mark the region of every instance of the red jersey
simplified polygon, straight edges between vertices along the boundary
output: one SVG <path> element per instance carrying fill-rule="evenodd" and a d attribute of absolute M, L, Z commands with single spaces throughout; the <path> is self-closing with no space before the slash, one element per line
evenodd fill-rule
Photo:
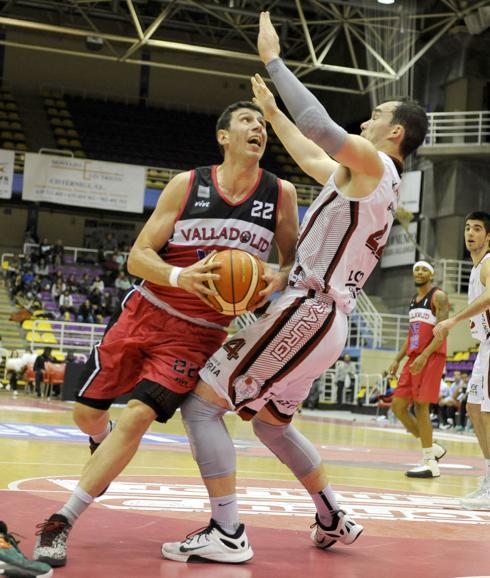
<path fill-rule="evenodd" d="M 437 322 L 435 311 L 433 304 L 433 295 L 439 288 L 433 287 L 419 302 L 416 295 L 412 299 L 409 308 L 409 330 L 407 355 L 419 355 L 429 345 L 433 338 L 433 329 Z M 445 339 L 440 346 L 434 353 L 446 355 L 447 345 Z"/>
<path fill-rule="evenodd" d="M 180 213 L 175 221 L 173 235 L 159 254 L 168 263 L 175 266 L 186 267 L 204 258 L 206 254 L 215 249 L 220 250 L 234 248 L 246 251 L 259 257 L 264 261 L 268 260 L 277 224 L 277 216 L 281 195 L 281 181 L 273 174 L 261 169 L 256 183 L 245 197 L 237 203 L 233 203 L 225 197 L 217 182 L 217 166 L 198 168 L 192 171 L 187 194 Z M 184 290 L 144 281 L 143 286 L 160 300 L 185 316 L 224 326 L 230 324 L 230 316 L 224 316 L 204 303 L 199 298 Z"/>

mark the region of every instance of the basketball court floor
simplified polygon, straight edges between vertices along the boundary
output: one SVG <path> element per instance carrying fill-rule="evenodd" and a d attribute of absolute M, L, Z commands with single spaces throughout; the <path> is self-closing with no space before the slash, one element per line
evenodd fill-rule
<path fill-rule="evenodd" d="M 81 518 L 71 533 L 67 567 L 54 570 L 58 578 L 108 578 L 125 576 L 139 578 L 263 578 L 267 577 L 296 578 L 338 577 L 347 578 L 445 578 L 490 576 L 490 511 L 465 511 L 458 506 L 457 498 L 477 488 L 483 464 L 474 436 L 445 432 L 436 436 L 449 450 L 441 465 L 441 477 L 434 480 L 409 480 L 403 472 L 419 461 L 420 452 L 415 442 L 396 425 L 376 421 L 370 416 L 355 419 L 348 413 L 306 412 L 295 418 L 295 425 L 319 447 L 342 507 L 366 527 L 362 536 L 351 546 L 336 545 L 328 552 L 317 550 L 308 539 L 315 512 L 310 499 L 281 463 L 255 440 L 250 425 L 231 415 L 226 418 L 238 451 L 239 506 L 256 556 L 245 565 L 185 564 L 161 559 L 161 542 L 177 540 L 209 523 L 209 504 L 190 451 L 179 414 L 167 425 L 153 424 L 133 462 L 103 496 Z M 26 554 L 32 554 L 36 524 L 48 517 L 67 499 L 88 456 L 87 438 L 73 426 L 70 403 L 37 400 L 0 394 L 0 516 L 12 530 L 23 536 L 21 546 Z M 117 420 L 118 408 L 113 413 Z"/>

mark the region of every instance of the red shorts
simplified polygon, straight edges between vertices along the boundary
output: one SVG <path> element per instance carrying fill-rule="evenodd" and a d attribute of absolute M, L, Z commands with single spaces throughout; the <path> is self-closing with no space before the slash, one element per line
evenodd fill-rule
<path fill-rule="evenodd" d="M 122 310 L 118 318 L 107 330 L 100 344 L 95 346 L 83 372 L 79 397 L 100 400 L 112 400 L 133 390 L 137 384 L 144 380 L 148 380 L 178 394 L 184 394 L 194 389 L 199 377 L 198 373 L 212 353 L 220 347 L 227 334 L 224 330 L 203 327 L 176 317 L 157 307 L 144 298 L 138 291 L 134 290 L 128 294 L 122 305 Z"/>
<path fill-rule="evenodd" d="M 431 403 L 437 403 L 439 399 L 440 385 L 445 366 L 446 356 L 436 353 L 430 356 L 421 373 L 415 374 L 411 374 L 409 370 L 410 365 L 418 355 L 410 356 L 404 366 L 394 393 L 395 397 L 409 398 L 410 400 Z"/>

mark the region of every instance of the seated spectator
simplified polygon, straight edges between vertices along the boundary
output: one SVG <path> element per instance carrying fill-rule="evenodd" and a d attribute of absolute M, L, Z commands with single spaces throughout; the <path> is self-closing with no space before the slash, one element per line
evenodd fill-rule
<path fill-rule="evenodd" d="M 64 264 L 64 247 L 61 239 L 58 239 L 55 244 L 52 248 L 52 261 L 54 265 L 59 266 Z"/>
<path fill-rule="evenodd" d="M 57 277 L 51 288 L 51 296 L 53 300 L 58 300 L 61 294 L 66 290 L 66 286 L 64 282 L 62 277 Z"/>
<path fill-rule="evenodd" d="M 78 310 L 76 319 L 80 322 L 85 323 L 95 323 L 94 311 L 93 306 L 88 297 L 80 306 Z"/>
<path fill-rule="evenodd" d="M 77 293 L 79 289 L 79 285 L 75 275 L 74 273 L 71 273 L 68 277 L 66 281 L 66 288 L 72 293 Z"/>
<path fill-rule="evenodd" d="M 80 293 L 84 295 L 88 295 L 90 292 L 91 283 L 90 280 L 88 273 L 84 273 L 81 278 L 78 285 L 78 289 Z"/>
<path fill-rule="evenodd" d="M 439 420 L 441 429 L 451 429 L 455 424 L 455 417 L 457 405 L 457 401 L 455 395 L 457 388 L 458 387 L 445 381 L 445 376 L 444 375 L 441 383 L 439 399 Z"/>
<path fill-rule="evenodd" d="M 456 400 L 458 404 L 458 410 L 456 415 L 457 419 L 457 424 L 455 428 L 458 431 L 464 431 L 469 424 L 467 424 L 467 398 L 469 393 L 468 388 L 470 376 L 467 372 L 461 372 L 461 377 L 457 388 L 454 394 L 456 396 Z"/>
<path fill-rule="evenodd" d="M 29 286 L 30 286 L 34 279 L 34 274 L 30 267 L 24 266 L 22 270 L 22 280 L 25 288 Z"/>
<path fill-rule="evenodd" d="M 23 293 L 24 287 L 23 279 L 21 274 L 20 273 L 16 275 L 16 276 L 12 281 L 10 285 L 10 298 L 12 302 L 15 302 L 17 295 Z"/>
<path fill-rule="evenodd" d="M 73 298 L 69 290 L 65 289 L 59 297 L 59 308 L 60 314 L 68 320 L 70 319 L 70 314 L 75 315 L 75 311 L 74 307 Z"/>
<path fill-rule="evenodd" d="M 105 317 L 110 317 L 113 315 L 115 308 L 114 301 L 113 297 L 111 293 L 105 293 L 103 296 L 102 304 L 101 309 L 101 314 Z"/>
<path fill-rule="evenodd" d="M 103 263 L 104 270 L 105 274 L 104 276 L 106 283 L 112 285 L 118 274 L 121 269 L 121 267 L 117 260 L 116 261 L 115 253 L 110 253 L 106 255 L 106 259 Z"/>
<path fill-rule="evenodd" d="M 101 293 L 104 291 L 105 285 L 103 280 L 97 275 L 91 285 L 90 290 L 91 294 L 95 289 L 98 289 Z"/>
<path fill-rule="evenodd" d="M 122 270 L 126 261 L 126 259 L 124 255 L 119 251 L 115 251 L 112 256 L 114 262 L 116 262 L 119 266 L 119 270 Z"/>
<path fill-rule="evenodd" d="M 102 305 L 102 301 L 103 295 L 99 288 L 97 287 L 90 292 L 89 297 L 90 300 L 93 305 L 97 305 L 97 307 L 101 307 Z"/>
<path fill-rule="evenodd" d="M 120 301 L 122 300 L 126 292 L 130 289 L 132 284 L 130 280 L 124 271 L 120 271 L 114 283 L 117 290 L 116 295 L 117 299 Z"/>
<path fill-rule="evenodd" d="M 33 270 L 35 274 L 40 276 L 45 277 L 49 276 L 49 267 L 44 257 L 41 257 L 38 262 L 33 265 Z"/>

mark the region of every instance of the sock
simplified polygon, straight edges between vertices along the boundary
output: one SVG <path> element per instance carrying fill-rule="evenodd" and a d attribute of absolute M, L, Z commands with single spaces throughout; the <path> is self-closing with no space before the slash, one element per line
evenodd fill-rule
<path fill-rule="evenodd" d="M 72 495 L 62 508 L 57 513 L 66 517 L 72 526 L 78 518 L 89 506 L 93 502 L 94 498 L 77 485 Z"/>
<path fill-rule="evenodd" d="M 231 494 L 227 496 L 215 497 L 210 497 L 212 517 L 224 531 L 231 535 L 235 534 L 240 524 L 238 510 L 237 499 L 236 494 Z"/>
<path fill-rule="evenodd" d="M 332 523 L 332 514 L 340 509 L 330 484 L 329 484 L 321 491 L 311 495 L 313 501 L 317 509 L 318 516 L 322 525 L 329 527 Z"/>
<path fill-rule="evenodd" d="M 424 461 L 433 460 L 435 459 L 433 447 L 431 446 L 428 448 L 422 448 L 423 458 Z"/>
<path fill-rule="evenodd" d="M 486 458 L 485 459 L 485 484 L 489 486 L 490 486 L 490 459 Z"/>
<path fill-rule="evenodd" d="M 98 444 L 100 444 L 109 434 L 112 430 L 112 421 L 109 420 L 104 430 L 96 435 L 90 436 L 93 441 Z"/>

